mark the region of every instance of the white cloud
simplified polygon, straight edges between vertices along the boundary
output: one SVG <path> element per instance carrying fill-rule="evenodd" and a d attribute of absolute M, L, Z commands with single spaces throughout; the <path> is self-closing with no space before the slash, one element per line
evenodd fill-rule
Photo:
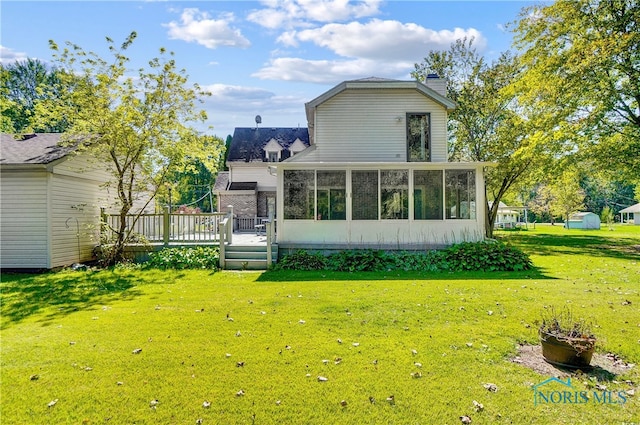
<path fill-rule="evenodd" d="M 478 30 L 471 28 L 467 29 L 457 28 L 450 30 L 432 30 L 413 23 L 402 23 L 398 21 L 374 19 L 366 23 L 353 22 L 346 24 L 330 24 L 314 29 L 303 30 L 293 34 L 289 32 L 283 41 L 310 42 L 319 46 L 324 47 L 343 57 L 364 58 L 387 61 L 402 60 L 416 60 L 422 57 L 430 50 L 447 50 L 455 40 L 465 37 L 475 37 L 475 44 L 481 51 L 486 45 L 486 41 Z"/>
<path fill-rule="evenodd" d="M 215 49 L 221 46 L 246 48 L 251 45 L 250 41 L 243 36 L 240 30 L 232 27 L 231 23 L 234 19 L 233 14 L 224 14 L 218 19 L 212 19 L 208 12 L 203 12 L 196 8 L 188 8 L 183 10 L 180 18 L 180 22 L 173 21 L 162 25 L 168 28 L 168 34 L 171 39 L 177 39 L 200 44 L 210 49 Z"/>
<path fill-rule="evenodd" d="M 308 96 L 298 95 L 277 95 L 272 91 L 257 87 L 216 84 L 201 87 L 213 94 L 205 99 L 205 108 L 209 118 L 207 123 L 214 126 L 213 133 L 224 138 L 228 134 L 232 134 L 235 127 L 249 127 L 255 125 L 255 115 L 262 115 L 264 127 L 285 127 L 306 126 L 306 120 L 304 108 L 304 103 L 310 100 Z"/>
<path fill-rule="evenodd" d="M 458 28 L 442 30 L 432 30 L 413 23 L 402 23 L 398 21 L 374 19 L 366 23 L 354 22 L 343 24 L 328 24 L 318 28 L 284 32 L 277 40 L 285 46 L 298 46 L 303 43 L 311 43 L 328 50 L 344 59 L 310 60 L 291 57 L 281 57 L 272 59 L 267 65 L 252 75 L 262 79 L 324 83 L 333 83 L 348 79 L 354 79 L 372 76 L 391 78 L 409 78 L 415 64 L 431 50 L 447 50 L 453 42 L 464 37 L 475 38 L 475 45 L 480 51 L 486 47 L 486 40 L 480 31 L 473 28 L 466 29 Z"/>
<path fill-rule="evenodd" d="M 372 0 L 352 2 L 348 0 L 272 0 L 261 2 L 267 8 L 253 11 L 246 17 L 250 21 L 270 29 L 302 27 L 308 26 L 309 22 L 325 22 L 344 21 L 350 19 L 372 16 L 380 13 L 379 7 L 382 0 Z"/>
<path fill-rule="evenodd" d="M 27 54 L 22 52 L 17 52 L 10 48 L 0 45 L 0 63 L 5 64 L 5 65 L 11 63 L 28 59 Z"/>
<path fill-rule="evenodd" d="M 252 74 L 252 77 L 269 80 L 297 81 L 324 84 L 335 84 L 341 81 L 368 77 L 372 76 L 403 79 L 408 79 L 413 68 L 414 62 L 408 61 L 394 61 L 384 62 L 366 59 L 344 60 L 309 60 L 297 58 L 277 58 L 270 61 L 269 65 Z"/>

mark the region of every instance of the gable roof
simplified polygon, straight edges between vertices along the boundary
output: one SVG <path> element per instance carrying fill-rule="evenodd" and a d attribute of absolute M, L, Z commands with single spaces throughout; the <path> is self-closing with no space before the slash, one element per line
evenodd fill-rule
<path fill-rule="evenodd" d="M 16 140 L 12 134 L 0 133 L 0 164 L 10 164 L 14 165 L 29 164 L 49 164 L 66 156 L 74 150 L 74 147 L 68 146 L 58 146 L 63 134 L 57 133 L 40 133 L 24 135 L 22 140 Z"/>
<path fill-rule="evenodd" d="M 309 113 L 316 107 L 342 92 L 349 89 L 414 89 L 435 101 L 450 111 L 456 108 L 456 103 L 447 98 L 434 90 L 423 83 L 416 80 L 397 80 L 374 77 L 363 78 L 363 79 L 344 81 L 318 97 L 305 104 L 308 121 L 310 117 Z"/>
<path fill-rule="evenodd" d="M 264 148 L 272 139 L 276 142 L 284 149 L 289 149 L 298 138 L 307 148 L 309 145 L 309 134 L 307 128 L 272 128 L 254 127 L 252 128 L 235 128 L 228 154 L 227 161 L 240 161 L 244 162 L 261 161 L 266 161 Z"/>
<path fill-rule="evenodd" d="M 621 210 L 620 213 L 640 213 L 640 203 L 633 205 L 628 207 Z"/>

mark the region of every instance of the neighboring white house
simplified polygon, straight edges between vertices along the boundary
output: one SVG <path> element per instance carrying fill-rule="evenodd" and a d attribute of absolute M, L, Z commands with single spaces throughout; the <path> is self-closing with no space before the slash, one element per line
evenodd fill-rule
<path fill-rule="evenodd" d="M 596 214 L 591 212 L 579 212 L 571 215 L 567 223 L 567 228 L 572 229 L 600 229 L 601 223 L 600 217 Z"/>
<path fill-rule="evenodd" d="M 640 203 L 636 204 L 621 210 L 622 223 L 628 223 L 626 222 L 632 223 L 636 225 L 640 225 Z"/>
<path fill-rule="evenodd" d="M 456 242 L 483 240 L 485 233 L 484 169 L 490 163 L 447 163 L 447 115 L 456 105 L 445 96 L 445 81 L 431 75 L 426 83 L 372 78 L 343 82 L 305 105 L 309 130 L 310 147 L 290 158 L 273 166 L 277 169 L 277 241 L 281 249 L 314 248 L 330 249 L 353 248 L 393 248 L 397 249 L 445 246 Z"/>
<path fill-rule="evenodd" d="M 73 149 L 59 146 L 60 134 L 44 133 L 25 135 L 21 141 L 8 134 L 0 134 L 0 268 L 5 269 L 51 269 L 93 259 L 93 249 L 98 243 L 100 206 L 104 205 L 105 195 L 100 186 L 107 180 L 108 174 L 83 156 L 71 154 Z"/>
<path fill-rule="evenodd" d="M 498 207 L 496 218 L 494 223 L 494 227 L 499 228 L 515 228 L 520 221 L 521 212 L 525 211 L 524 212 L 526 218 L 526 207 L 515 207 L 507 206 L 504 202 L 500 201 Z M 489 207 L 490 209 L 493 203 L 491 200 L 489 203 Z"/>

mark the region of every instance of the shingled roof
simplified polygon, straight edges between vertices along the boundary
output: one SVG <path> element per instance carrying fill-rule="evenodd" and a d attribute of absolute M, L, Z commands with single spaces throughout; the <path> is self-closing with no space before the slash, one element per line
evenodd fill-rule
<path fill-rule="evenodd" d="M 288 158 L 288 149 L 298 138 L 306 147 L 310 146 L 308 128 L 270 128 L 254 127 L 252 128 L 235 128 L 231 145 L 228 154 L 227 161 L 240 161 L 245 162 L 266 161 L 264 148 L 271 139 L 275 140 L 287 153 L 282 159 Z"/>
<path fill-rule="evenodd" d="M 40 133 L 23 135 L 19 141 L 12 134 L 0 133 L 0 164 L 10 164 L 14 165 L 25 164 L 48 164 L 64 157 L 75 149 L 69 146 L 59 146 L 62 134 L 56 133 Z"/>

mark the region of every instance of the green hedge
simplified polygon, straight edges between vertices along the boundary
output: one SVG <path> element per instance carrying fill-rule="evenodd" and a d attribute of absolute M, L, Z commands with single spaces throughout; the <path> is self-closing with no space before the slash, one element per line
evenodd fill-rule
<path fill-rule="evenodd" d="M 515 271 L 528 270 L 532 268 L 532 263 L 527 254 L 514 247 L 498 242 L 467 242 L 454 245 L 446 249 L 420 252 L 369 250 L 347 250 L 336 252 L 326 256 L 321 253 L 301 250 L 283 257 L 275 266 L 275 270 L 321 270 L 344 271 L 381 271 L 388 270 L 425 271 Z"/>

